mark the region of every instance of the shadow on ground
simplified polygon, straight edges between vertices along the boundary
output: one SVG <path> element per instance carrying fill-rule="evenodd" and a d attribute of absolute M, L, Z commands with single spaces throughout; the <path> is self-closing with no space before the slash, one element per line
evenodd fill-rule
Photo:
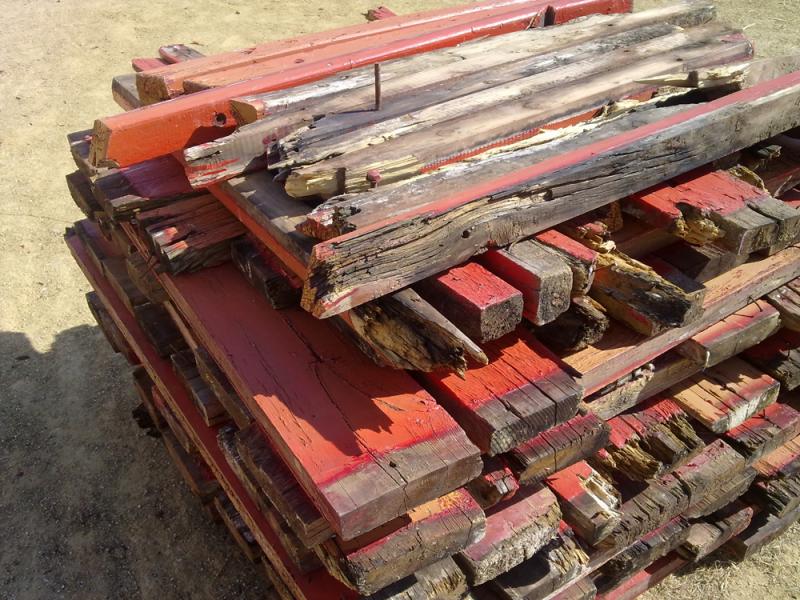
<path fill-rule="evenodd" d="M 245 561 L 221 524 L 211 522 L 184 485 L 160 441 L 149 436 L 135 424 L 130 412 L 138 402 L 130 383 L 130 367 L 122 357 L 112 353 L 98 328 L 84 325 L 61 332 L 48 352 L 37 353 L 22 332 L 0 332 L 0 561 L 0 599 L 82 598 L 263 598 L 267 589 L 260 566 Z"/>

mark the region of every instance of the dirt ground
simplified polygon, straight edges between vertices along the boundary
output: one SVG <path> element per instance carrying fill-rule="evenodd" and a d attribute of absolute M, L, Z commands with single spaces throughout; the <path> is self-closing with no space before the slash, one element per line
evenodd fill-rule
<path fill-rule="evenodd" d="M 119 112 L 110 95 L 111 76 L 128 71 L 131 56 L 152 56 L 159 45 L 174 42 L 192 43 L 206 54 L 248 46 L 254 43 L 357 22 L 371 3 L 365 0 L 282 0 L 237 0 L 108 2 L 104 0 L 0 0 L 5 27 L 0 42 L 0 187 L 0 527 L 0 599 L 99 598 L 260 598 L 266 593 L 260 570 L 242 559 L 220 524 L 210 522 L 178 477 L 160 442 L 144 435 L 129 416 L 135 402 L 125 361 L 111 352 L 88 311 L 83 296 L 89 288 L 62 243 L 62 230 L 80 215 L 68 196 L 63 177 L 73 169 L 65 141 L 66 133 L 90 127 L 94 117 Z M 739 565 L 707 565 L 661 584 L 648 598 L 716 597 L 723 594 L 729 599 L 800 597 L 800 527 L 749 561 Z M 719 0 L 721 17 L 747 30 L 763 55 L 787 51 L 798 42 L 794 28 L 800 23 L 800 0 Z M 399 13 L 457 2 L 393 0 L 390 6 Z M 646 0 L 641 6 L 655 5 L 661 0 Z"/>

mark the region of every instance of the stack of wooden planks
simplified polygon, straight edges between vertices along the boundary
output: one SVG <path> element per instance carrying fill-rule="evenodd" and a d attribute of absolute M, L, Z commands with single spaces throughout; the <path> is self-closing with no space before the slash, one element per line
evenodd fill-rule
<path fill-rule="evenodd" d="M 748 38 L 715 20 L 714 6 L 703 0 L 684 0 L 636 13 L 629 0 L 490 0 L 401 17 L 384 7 L 368 12 L 369 23 L 208 57 L 180 44 L 159 48 L 159 58 L 133 59 L 133 73 L 113 79 L 113 96 L 126 112 L 96 120 L 93 129 L 68 136 L 77 170 L 66 177 L 70 193 L 86 217 L 67 230 L 66 244 L 94 290 L 86 300 L 110 344 L 134 366 L 138 421 L 163 441 L 191 490 L 227 528 L 249 559 L 262 564 L 279 598 L 310 600 L 358 598 L 397 600 L 633 598 L 672 572 L 708 556 L 744 559 L 785 530 L 800 514 L 800 315 L 800 55 L 757 61 Z"/>

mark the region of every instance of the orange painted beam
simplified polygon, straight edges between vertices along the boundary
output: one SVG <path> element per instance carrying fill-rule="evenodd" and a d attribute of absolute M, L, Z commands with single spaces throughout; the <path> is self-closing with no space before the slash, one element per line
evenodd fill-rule
<path fill-rule="evenodd" d="M 512 4 L 510 11 L 485 17 L 471 14 L 474 20 L 426 33 L 384 43 L 378 34 L 368 38 L 371 45 L 359 51 L 337 56 L 333 45 L 327 49 L 327 59 L 298 64 L 290 53 L 279 72 L 217 89 L 208 90 L 95 121 L 90 158 L 95 165 L 124 166 L 209 141 L 230 133 L 234 125 L 229 102 L 231 98 L 282 89 L 318 80 L 342 71 L 453 45 L 480 37 L 525 29 L 547 14 L 569 9 L 576 14 L 621 12 L 630 10 L 631 0 L 555 0 L 547 2 L 537 0 Z M 373 24 L 391 23 L 391 19 Z"/>

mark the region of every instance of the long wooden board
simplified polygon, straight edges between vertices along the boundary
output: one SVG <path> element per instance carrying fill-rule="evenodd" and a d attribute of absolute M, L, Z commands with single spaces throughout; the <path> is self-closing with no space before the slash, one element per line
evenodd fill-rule
<path fill-rule="evenodd" d="M 179 150 L 187 146 L 209 141 L 232 132 L 233 116 L 230 109 L 230 98 L 284 88 L 320 79 L 337 72 L 455 44 L 489 34 L 497 34 L 526 28 L 547 10 L 557 13 L 564 9 L 573 18 L 594 12 L 617 12 L 631 8 L 629 0 L 551 0 L 547 2 L 532 2 L 509 12 L 482 18 L 477 17 L 472 21 L 383 45 L 378 44 L 358 52 L 297 65 L 294 57 L 288 56 L 283 69 L 266 76 L 178 98 L 168 103 L 160 103 L 96 121 L 94 125 L 91 156 L 94 164 L 124 166 Z M 169 129 L 163 126 L 169 121 Z"/>
<path fill-rule="evenodd" d="M 314 246 L 303 297 L 303 306 L 319 317 L 328 317 L 405 286 L 461 262 L 490 245 L 506 245 L 568 219 L 685 172 L 800 124 L 800 114 L 794 109 L 800 97 L 800 72 L 795 72 L 707 103 L 679 111 L 661 120 L 541 162 L 440 199 L 421 197 L 421 205 L 388 219 Z M 356 267 L 366 261 L 371 265 L 369 272 Z M 448 247 L 448 253 L 439 252 L 440 247 Z"/>

